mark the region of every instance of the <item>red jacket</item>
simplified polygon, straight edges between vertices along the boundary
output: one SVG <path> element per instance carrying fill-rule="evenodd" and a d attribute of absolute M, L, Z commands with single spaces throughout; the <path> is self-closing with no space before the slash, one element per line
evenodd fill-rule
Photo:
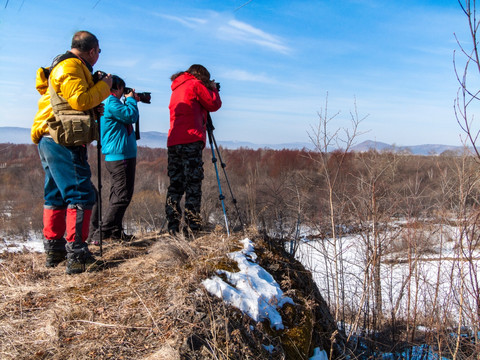
<path fill-rule="evenodd" d="M 172 93 L 169 106 L 170 112 L 170 128 L 168 133 L 167 146 L 191 143 L 199 141 L 206 143 L 206 129 L 207 113 L 217 111 L 222 105 L 218 90 L 209 90 L 199 79 L 188 73 L 183 73 L 174 80 L 171 85 Z"/>

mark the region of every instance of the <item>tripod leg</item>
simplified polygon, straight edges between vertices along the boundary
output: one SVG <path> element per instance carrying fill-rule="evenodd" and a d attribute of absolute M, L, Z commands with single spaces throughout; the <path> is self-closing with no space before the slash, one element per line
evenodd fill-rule
<path fill-rule="evenodd" d="M 100 251 L 100 256 L 103 257 L 103 245 L 102 224 L 103 226 L 102 217 L 102 199 L 101 195 L 102 191 L 101 168 L 101 148 L 100 135 L 97 144 L 97 172 L 98 184 L 97 182 L 98 190 L 97 202 L 98 220 L 99 243 Z M 100 133 L 100 128 L 99 131 Z"/>
<path fill-rule="evenodd" d="M 228 220 L 225 207 L 224 200 L 225 197 L 223 195 L 219 176 L 217 164 L 217 160 L 215 156 L 215 152 L 212 139 L 212 132 L 211 130 L 207 128 L 207 132 L 209 140 L 212 153 L 212 162 L 213 162 L 216 174 L 217 182 L 219 190 L 219 198 L 221 202 L 224 215 L 225 224 L 226 224 L 227 235 L 230 236 L 230 233 L 228 224 Z"/>
<path fill-rule="evenodd" d="M 209 138 L 211 138 L 215 147 L 215 149 L 218 155 L 223 171 L 232 200 L 233 203 L 235 207 L 240 224 L 242 231 L 244 227 L 244 222 L 243 222 L 237 205 L 237 201 L 233 193 L 225 168 L 226 168 L 226 164 L 223 162 L 218 146 L 212 130 L 210 129 L 208 133 L 209 133 Z M 212 148 L 212 153 L 213 151 L 213 146 Z M 212 142 L 209 143 L 212 144 Z"/>

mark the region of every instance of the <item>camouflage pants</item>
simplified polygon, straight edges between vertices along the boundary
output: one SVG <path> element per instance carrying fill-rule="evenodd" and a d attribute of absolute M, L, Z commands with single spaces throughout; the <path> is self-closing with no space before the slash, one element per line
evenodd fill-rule
<path fill-rule="evenodd" d="M 203 142 L 194 142 L 196 143 L 181 144 L 168 147 L 168 175 L 170 179 L 170 184 L 167 192 L 166 207 L 166 215 L 168 223 L 168 230 L 171 232 L 178 232 L 182 215 L 180 204 L 183 194 L 185 194 L 185 224 L 193 231 L 201 229 L 201 219 L 200 212 L 202 191 L 201 187 L 204 174 L 202 156 L 202 151 L 204 146 Z"/>

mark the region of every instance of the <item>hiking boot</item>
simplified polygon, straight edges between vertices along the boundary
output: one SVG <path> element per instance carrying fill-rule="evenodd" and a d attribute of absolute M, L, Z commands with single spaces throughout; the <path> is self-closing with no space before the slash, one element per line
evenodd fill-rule
<path fill-rule="evenodd" d="M 91 254 L 83 259 L 73 258 L 69 258 L 67 261 L 66 273 L 70 275 L 73 274 L 77 274 L 82 273 L 86 271 L 89 272 L 93 272 L 103 270 L 105 266 L 105 262 L 103 260 L 97 259 Z"/>
<path fill-rule="evenodd" d="M 136 236 L 132 235 L 128 235 L 123 232 L 124 231 L 118 230 L 116 231 L 102 230 L 102 240 L 107 240 L 105 239 L 120 241 L 129 242 L 134 240 Z M 98 229 L 87 239 L 87 243 L 90 244 L 98 246 L 100 245 L 100 232 Z"/>
<path fill-rule="evenodd" d="M 47 250 L 46 252 L 45 250 L 46 256 L 46 261 L 45 265 L 47 268 L 51 268 L 55 267 L 66 259 L 66 251 L 51 250 Z"/>
<path fill-rule="evenodd" d="M 43 241 L 44 249 L 46 256 L 46 260 L 45 267 L 50 268 L 56 267 L 60 263 L 66 259 L 67 252 L 65 246 L 66 242 L 64 238 L 58 239 L 46 239 Z"/>
<path fill-rule="evenodd" d="M 122 232 L 122 241 L 130 242 L 134 240 L 135 240 L 135 236 L 132 234 L 126 234 Z"/>
<path fill-rule="evenodd" d="M 202 234 L 202 232 L 200 228 L 193 228 L 186 226 L 184 227 L 183 228 L 183 232 L 185 239 L 190 240 L 194 240 L 194 239 Z"/>
<path fill-rule="evenodd" d="M 110 238 L 110 239 L 115 240 L 119 240 L 125 242 L 130 242 L 134 240 L 135 238 L 135 236 L 134 235 L 130 235 L 126 234 L 123 230 L 121 231 L 115 231 L 111 233 Z"/>

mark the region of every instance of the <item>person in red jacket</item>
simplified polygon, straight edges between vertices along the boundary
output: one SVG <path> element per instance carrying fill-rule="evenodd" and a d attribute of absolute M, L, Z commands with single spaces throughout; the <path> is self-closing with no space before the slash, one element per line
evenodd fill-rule
<path fill-rule="evenodd" d="M 206 143 L 206 128 L 208 112 L 218 111 L 222 104 L 216 82 L 210 79 L 210 72 L 203 65 L 193 64 L 188 70 L 176 73 L 171 76 L 172 83 L 171 87 L 172 93 L 169 106 L 170 114 L 170 127 L 167 140 L 168 154 L 168 175 L 170 179 L 170 184 L 167 192 L 166 207 L 166 213 L 169 233 L 174 235 L 180 232 L 180 223 L 182 216 L 182 210 L 179 203 L 185 193 L 185 211 L 184 216 L 185 224 L 184 233 L 196 232 L 202 228 L 202 223 L 200 212 L 202 191 L 201 187 L 204 176 L 203 168 L 202 153 Z"/>

